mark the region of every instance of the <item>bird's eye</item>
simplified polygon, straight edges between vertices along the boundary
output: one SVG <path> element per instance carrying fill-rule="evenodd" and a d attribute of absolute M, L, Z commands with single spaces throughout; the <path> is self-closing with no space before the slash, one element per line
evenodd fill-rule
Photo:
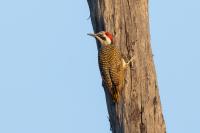
<path fill-rule="evenodd" d="M 102 38 L 101 36 L 102 40 L 106 40 L 106 38 L 102 36 Z"/>
<path fill-rule="evenodd" d="M 97 35 L 103 40 L 106 40 L 106 38 L 101 34 Z"/>

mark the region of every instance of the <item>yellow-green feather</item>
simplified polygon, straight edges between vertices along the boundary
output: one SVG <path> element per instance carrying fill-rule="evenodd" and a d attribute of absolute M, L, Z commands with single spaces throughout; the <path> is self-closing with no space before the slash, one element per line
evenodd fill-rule
<path fill-rule="evenodd" d="M 101 48 L 100 49 L 98 54 L 99 66 L 103 82 L 103 83 L 115 102 L 116 102 L 119 100 L 119 96 L 118 96 L 121 91 L 122 87 L 123 87 L 124 73 L 122 58 L 122 57 L 119 50 L 113 45 L 108 45 Z"/>

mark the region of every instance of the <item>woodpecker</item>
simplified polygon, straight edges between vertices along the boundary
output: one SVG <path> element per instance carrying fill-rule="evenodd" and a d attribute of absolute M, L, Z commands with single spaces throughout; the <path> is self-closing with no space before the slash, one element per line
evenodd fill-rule
<path fill-rule="evenodd" d="M 100 42 L 100 47 L 98 51 L 98 59 L 99 67 L 102 79 L 102 83 L 105 89 L 107 89 L 109 94 L 111 97 L 114 103 L 116 103 L 119 101 L 121 92 L 124 86 L 124 73 L 127 66 L 133 59 L 131 58 L 128 63 L 125 62 L 120 52 L 113 43 L 113 37 L 111 33 L 104 31 L 102 31 L 96 34 L 92 33 L 87 34 L 94 37 Z"/>

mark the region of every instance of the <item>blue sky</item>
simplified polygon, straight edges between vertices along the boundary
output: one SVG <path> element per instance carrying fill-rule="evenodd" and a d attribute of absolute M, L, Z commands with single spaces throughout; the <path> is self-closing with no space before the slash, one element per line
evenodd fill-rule
<path fill-rule="evenodd" d="M 87 36 L 87 33 L 92 31 L 87 2 L 82 0 L 71 1 L 59 0 L 55 1 L 51 0 L 9 0 L 5 1 L 1 0 L 0 3 L 0 133 L 67 133 L 110 133 L 109 129 L 108 116 L 99 72 L 97 62 L 97 52 L 95 40 Z M 200 70 L 199 33 L 200 29 L 199 0 L 193 0 L 189 1 L 183 0 L 150 1 L 150 11 L 151 39 L 158 78 L 161 98 L 165 120 L 166 120 L 168 133 L 193 133 L 200 132 L 199 126 L 200 112 L 199 100 L 200 87 L 199 80 Z"/>

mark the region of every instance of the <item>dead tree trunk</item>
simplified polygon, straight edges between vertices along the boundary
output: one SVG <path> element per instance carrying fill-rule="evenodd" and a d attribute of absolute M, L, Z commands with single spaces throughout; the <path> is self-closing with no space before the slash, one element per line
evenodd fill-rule
<path fill-rule="evenodd" d="M 148 0 L 87 0 L 90 10 L 90 14 L 94 32 L 98 32 L 104 30 L 113 33 L 114 37 L 114 43 L 120 50 L 126 59 L 129 59 L 133 56 L 135 56 L 135 60 L 127 70 L 126 72 L 125 85 L 121 95 L 122 97 L 118 104 L 113 106 L 110 101 L 110 97 L 105 90 L 108 111 L 111 127 L 113 133 L 165 133 L 166 131 L 164 119 L 162 113 L 161 104 L 159 95 L 157 82 L 155 69 L 153 61 L 151 48 L 150 43 L 150 39 L 148 13 Z"/>

